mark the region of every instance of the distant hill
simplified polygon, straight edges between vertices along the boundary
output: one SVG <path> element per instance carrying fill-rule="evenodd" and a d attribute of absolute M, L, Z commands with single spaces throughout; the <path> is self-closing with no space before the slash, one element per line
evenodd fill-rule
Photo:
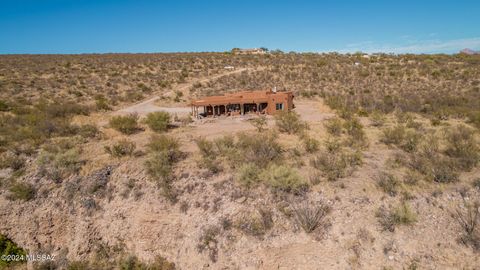
<path fill-rule="evenodd" d="M 475 51 L 471 49 L 467 48 L 464 49 L 459 52 L 461 53 L 470 55 L 479 54 L 480 54 L 480 52 L 479 51 Z"/>

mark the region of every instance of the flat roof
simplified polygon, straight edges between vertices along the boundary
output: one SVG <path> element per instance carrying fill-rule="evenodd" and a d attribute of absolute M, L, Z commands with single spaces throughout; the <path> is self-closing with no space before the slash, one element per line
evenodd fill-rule
<path fill-rule="evenodd" d="M 258 90 L 256 91 L 244 91 L 233 93 L 228 93 L 222 96 L 210 96 L 199 99 L 192 101 L 191 105 L 199 106 L 218 105 L 226 104 L 249 103 L 253 103 L 268 102 L 268 95 L 284 94 L 288 94 L 293 92 L 275 92 L 268 90 Z"/>

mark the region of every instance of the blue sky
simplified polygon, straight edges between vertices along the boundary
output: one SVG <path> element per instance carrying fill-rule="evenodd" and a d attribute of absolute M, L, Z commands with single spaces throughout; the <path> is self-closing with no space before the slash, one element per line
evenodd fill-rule
<path fill-rule="evenodd" d="M 357 52 L 432 53 L 452 53 L 464 48 L 480 49 L 480 1 L 405 0 L 401 1 L 302 1 L 259 1 L 248 0 L 240 1 L 205 1 L 167 0 L 163 1 L 87 0 L 0 0 L 0 54 L 23 53 L 78 53 L 224 51 L 236 48 L 264 47 L 286 51 L 315 52 Z"/>

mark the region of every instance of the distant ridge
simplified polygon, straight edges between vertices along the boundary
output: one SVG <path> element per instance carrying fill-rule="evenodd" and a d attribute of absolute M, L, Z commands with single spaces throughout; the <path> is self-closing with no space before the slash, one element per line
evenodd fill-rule
<path fill-rule="evenodd" d="M 480 54 L 480 52 L 479 51 L 475 51 L 471 49 L 467 48 L 464 49 L 459 52 L 461 53 L 471 55 Z"/>

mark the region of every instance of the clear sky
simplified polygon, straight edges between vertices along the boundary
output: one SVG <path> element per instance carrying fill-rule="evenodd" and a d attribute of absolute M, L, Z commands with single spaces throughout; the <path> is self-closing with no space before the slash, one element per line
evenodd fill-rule
<path fill-rule="evenodd" d="M 286 51 L 315 52 L 357 52 L 432 53 L 452 53 L 464 48 L 480 49 L 480 1 L 453 0 L 353 1 L 312 1 L 296 0 L 292 1 L 214 0 L 209 1 L 165 0 L 152 1 L 98 0 L 0 0 L 0 54 L 23 53 L 77 53 L 225 51 L 235 47 L 247 48 L 264 47 Z"/>

